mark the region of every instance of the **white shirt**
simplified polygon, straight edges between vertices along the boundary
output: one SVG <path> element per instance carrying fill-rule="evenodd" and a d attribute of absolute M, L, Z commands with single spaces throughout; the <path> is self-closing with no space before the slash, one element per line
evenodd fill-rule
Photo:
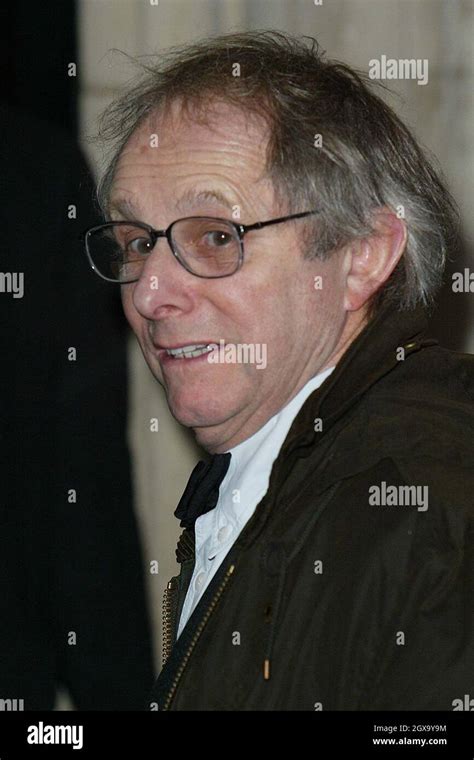
<path fill-rule="evenodd" d="M 303 404 L 312 392 L 318 388 L 331 373 L 335 367 L 331 367 L 311 378 L 292 400 L 268 421 L 251 437 L 229 450 L 232 456 L 228 470 L 220 486 L 218 501 L 215 508 L 197 518 L 195 525 L 195 566 L 184 603 L 178 629 L 178 637 L 210 581 L 248 520 L 267 491 L 272 467 L 286 438 L 293 421 Z"/>

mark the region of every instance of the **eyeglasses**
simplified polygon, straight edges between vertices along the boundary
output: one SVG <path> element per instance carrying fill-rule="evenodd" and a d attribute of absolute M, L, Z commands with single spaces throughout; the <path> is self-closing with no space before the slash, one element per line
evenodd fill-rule
<path fill-rule="evenodd" d="M 196 216 L 179 219 L 173 222 L 164 230 L 156 230 L 143 222 L 114 221 L 90 228 L 83 234 L 87 256 L 92 269 L 104 280 L 122 284 L 136 282 L 140 277 L 146 262 L 159 237 L 166 237 L 172 253 L 179 263 L 189 272 L 197 277 L 213 279 L 227 277 L 235 273 L 242 265 L 244 257 L 243 237 L 247 232 L 317 213 L 317 211 L 308 211 L 247 225 L 243 225 L 221 218 Z"/>

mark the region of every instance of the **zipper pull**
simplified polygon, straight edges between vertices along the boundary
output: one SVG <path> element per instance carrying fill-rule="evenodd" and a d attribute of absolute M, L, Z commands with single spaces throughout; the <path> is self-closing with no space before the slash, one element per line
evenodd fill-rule
<path fill-rule="evenodd" d="M 265 659 L 263 664 L 263 668 L 264 680 L 269 680 L 270 678 L 270 661 L 269 659 Z"/>

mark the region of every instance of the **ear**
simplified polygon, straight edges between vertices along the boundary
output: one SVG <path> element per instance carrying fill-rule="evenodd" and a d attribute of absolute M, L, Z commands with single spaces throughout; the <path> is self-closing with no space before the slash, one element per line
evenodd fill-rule
<path fill-rule="evenodd" d="M 356 311 L 364 306 L 389 278 L 405 250 L 407 238 L 407 232 L 404 220 L 398 218 L 390 209 L 383 207 L 375 212 L 373 223 L 374 233 L 369 237 L 351 242 L 346 253 L 346 285 L 344 301 L 346 311 Z"/>

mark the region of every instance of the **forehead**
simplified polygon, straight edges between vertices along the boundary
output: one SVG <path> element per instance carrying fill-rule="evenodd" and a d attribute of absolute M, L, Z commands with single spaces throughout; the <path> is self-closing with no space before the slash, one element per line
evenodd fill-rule
<path fill-rule="evenodd" d="M 178 103 L 173 104 L 165 110 L 155 112 L 146 118 L 130 136 L 118 159 L 112 184 L 112 197 L 119 191 L 132 193 L 154 180 L 161 182 L 181 182 L 187 177 L 196 179 L 201 176 L 239 182 L 257 183 L 262 180 L 266 172 L 267 127 L 263 119 L 225 102 L 213 102 L 204 109 L 184 111 Z"/>
<path fill-rule="evenodd" d="M 163 110 L 156 110 L 136 129 L 124 147 L 124 151 L 132 149 L 146 150 L 149 144 L 150 135 L 155 134 L 159 139 L 159 147 L 166 150 L 179 149 L 201 143 L 218 146 L 225 144 L 230 147 L 235 144 L 248 148 L 255 156 L 265 154 L 267 128 L 262 118 L 224 101 L 212 100 L 208 103 L 184 108 L 179 101 L 174 101 Z"/>

